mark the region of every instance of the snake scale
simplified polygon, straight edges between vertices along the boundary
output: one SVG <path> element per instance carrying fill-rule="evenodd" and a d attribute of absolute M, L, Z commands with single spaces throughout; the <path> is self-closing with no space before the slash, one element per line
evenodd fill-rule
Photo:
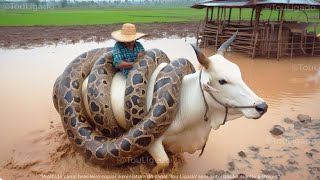
<path fill-rule="evenodd" d="M 118 165 L 126 163 L 145 152 L 156 139 L 162 135 L 172 122 L 176 114 L 176 110 L 179 104 L 179 94 L 181 87 L 183 77 L 188 74 L 195 72 L 193 65 L 186 59 L 182 58 L 171 61 L 161 50 L 155 49 L 146 51 L 146 55 L 140 60 L 136 61 L 126 81 L 125 100 L 125 118 L 128 125 L 124 128 L 120 127 L 113 114 L 110 97 L 111 97 L 110 91 L 112 78 L 117 71 L 112 65 L 113 48 L 99 48 L 83 53 L 70 63 L 56 81 L 53 90 L 53 101 L 56 109 L 60 115 L 64 129 L 69 139 L 76 149 L 83 154 L 85 158 L 102 165 Z M 153 71 L 161 63 L 168 63 L 158 74 L 155 82 L 151 106 L 149 110 L 146 109 L 146 97 L 148 81 Z M 88 76 L 87 95 L 82 95 L 82 85 Z M 88 106 L 87 111 L 84 105 L 84 101 L 87 101 Z"/>

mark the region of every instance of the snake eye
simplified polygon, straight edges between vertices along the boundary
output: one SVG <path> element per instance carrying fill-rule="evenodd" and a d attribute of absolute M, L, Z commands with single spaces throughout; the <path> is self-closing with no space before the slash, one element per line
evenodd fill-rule
<path fill-rule="evenodd" d="M 219 80 L 220 85 L 228 84 L 227 83 L 227 81 L 223 79 L 221 80 Z"/>

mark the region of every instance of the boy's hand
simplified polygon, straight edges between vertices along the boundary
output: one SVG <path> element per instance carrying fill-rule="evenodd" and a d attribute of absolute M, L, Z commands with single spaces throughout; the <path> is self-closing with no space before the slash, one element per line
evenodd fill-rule
<path fill-rule="evenodd" d="M 143 52 L 139 52 L 138 54 L 138 58 L 144 56 L 146 54 Z"/>

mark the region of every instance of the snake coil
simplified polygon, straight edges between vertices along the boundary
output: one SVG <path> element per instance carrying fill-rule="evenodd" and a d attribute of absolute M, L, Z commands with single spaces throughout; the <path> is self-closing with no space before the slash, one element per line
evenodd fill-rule
<path fill-rule="evenodd" d="M 110 90 L 112 78 L 117 71 L 112 65 L 113 48 L 99 48 L 84 53 L 79 56 L 68 65 L 61 76 L 58 77 L 54 85 L 53 92 L 53 101 L 56 109 L 60 115 L 64 129 L 69 139 L 76 149 L 83 154 L 85 158 L 93 161 L 102 165 L 118 165 L 129 162 L 132 159 L 140 155 L 147 150 L 154 141 L 164 133 L 174 119 L 179 102 L 179 94 L 181 87 L 183 77 L 188 74 L 195 72 L 193 65 L 186 59 L 182 58 L 170 61 L 166 54 L 157 49 L 148 50 L 143 58 L 135 63 L 126 81 L 125 100 L 125 117 L 127 124 L 126 130 L 120 127 L 115 118 L 112 111 Z M 151 108 L 146 110 L 146 94 L 151 92 L 147 92 L 147 84 L 152 73 L 160 63 L 168 63 L 158 74 L 155 82 Z M 87 96 L 82 96 L 82 85 L 88 76 Z M 84 101 L 87 101 L 88 106 L 87 111 L 84 105 Z"/>

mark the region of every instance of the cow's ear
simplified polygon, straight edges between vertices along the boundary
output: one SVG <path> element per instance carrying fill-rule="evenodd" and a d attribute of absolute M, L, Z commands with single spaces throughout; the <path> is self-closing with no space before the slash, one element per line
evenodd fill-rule
<path fill-rule="evenodd" d="M 202 85 L 202 89 L 207 92 L 209 93 L 214 92 L 219 92 L 219 91 L 211 86 L 207 83 L 203 83 Z"/>
<path fill-rule="evenodd" d="M 200 81 L 202 90 L 203 90 L 209 93 L 212 92 L 218 92 L 218 90 L 217 90 L 211 86 L 210 85 L 210 77 L 208 73 L 204 70 L 202 70 L 201 79 Z"/>

